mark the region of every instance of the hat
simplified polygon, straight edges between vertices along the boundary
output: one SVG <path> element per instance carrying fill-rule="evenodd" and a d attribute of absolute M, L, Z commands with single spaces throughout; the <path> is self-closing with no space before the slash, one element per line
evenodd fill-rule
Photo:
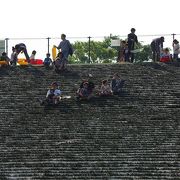
<path fill-rule="evenodd" d="M 53 86 L 58 86 L 58 83 L 56 82 L 54 82 L 50 85 Z"/>

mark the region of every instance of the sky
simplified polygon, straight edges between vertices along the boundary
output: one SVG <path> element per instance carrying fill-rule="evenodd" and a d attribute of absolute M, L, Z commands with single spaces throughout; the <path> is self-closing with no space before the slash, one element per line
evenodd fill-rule
<path fill-rule="evenodd" d="M 0 14 L 1 18 L 0 39 L 9 38 L 10 45 L 17 42 L 11 38 L 45 38 L 50 37 L 54 38 L 59 37 L 64 32 L 70 40 L 77 39 L 80 37 L 86 37 L 90 36 L 95 38 L 100 37 L 109 36 L 110 34 L 122 36 L 127 35 L 132 27 L 136 28 L 136 33 L 139 37 L 139 41 L 145 41 L 145 37 L 141 37 L 140 35 L 170 34 L 175 33 L 180 35 L 180 30 L 178 26 L 179 17 L 177 16 L 180 9 L 180 0 L 173 0 L 169 1 L 165 0 L 50 0 L 0 0 L 1 6 Z M 41 44 L 46 47 L 48 42 L 44 39 Z M 58 45 L 60 39 L 50 43 L 55 43 Z M 39 40 L 34 40 L 33 43 L 37 44 Z M 170 42 L 171 35 L 166 42 Z M 149 37 L 149 41 L 154 38 L 155 37 Z M 22 42 L 22 39 L 17 40 Z"/>

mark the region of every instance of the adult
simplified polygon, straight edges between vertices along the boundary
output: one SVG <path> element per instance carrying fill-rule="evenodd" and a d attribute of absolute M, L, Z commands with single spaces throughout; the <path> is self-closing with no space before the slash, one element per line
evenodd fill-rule
<path fill-rule="evenodd" d="M 153 39 L 153 41 L 151 43 L 151 48 L 153 57 L 153 61 L 155 62 L 160 60 L 160 53 L 162 52 L 163 48 L 164 37 L 160 37 L 160 38 Z"/>
<path fill-rule="evenodd" d="M 83 79 L 82 83 L 81 83 L 79 88 L 77 92 L 77 100 L 85 99 L 88 100 L 92 98 L 93 96 L 93 91 L 95 87 L 94 82 L 93 84 L 92 77 L 93 77 L 92 74 L 89 74 L 87 79 Z"/>
<path fill-rule="evenodd" d="M 61 40 L 62 40 L 58 46 L 56 46 L 58 47 L 54 46 L 61 51 L 63 56 L 63 60 L 66 62 L 65 65 L 66 67 L 68 60 L 68 56 L 73 54 L 73 51 L 71 43 L 70 44 L 69 40 L 66 39 L 66 35 L 64 34 L 61 35 Z"/>
<path fill-rule="evenodd" d="M 122 91 L 123 85 L 124 87 L 125 80 L 121 79 L 119 75 L 116 73 L 115 73 L 111 81 L 111 88 L 114 96 L 115 95 L 120 95 Z"/>
<path fill-rule="evenodd" d="M 131 51 L 134 50 L 135 42 L 137 44 L 138 43 L 138 39 L 136 35 L 135 34 L 135 30 L 136 32 L 135 28 L 131 28 L 131 32 L 132 33 L 128 34 L 128 51 L 129 49 L 128 54 L 128 60 L 129 58 L 131 63 L 132 62 L 134 61 L 134 53 Z"/>
<path fill-rule="evenodd" d="M 173 45 L 173 59 L 177 61 L 178 59 L 178 55 L 180 51 L 180 48 L 178 40 L 174 39 L 173 42 L 172 47 Z"/>
<path fill-rule="evenodd" d="M 29 62 L 27 63 L 30 63 L 30 59 L 27 51 L 26 46 L 24 43 L 18 43 L 20 44 L 16 44 L 15 46 L 15 50 L 14 61 L 13 62 L 16 66 L 17 60 L 19 58 L 17 58 L 20 52 L 23 52 L 25 56 L 27 61 Z"/>

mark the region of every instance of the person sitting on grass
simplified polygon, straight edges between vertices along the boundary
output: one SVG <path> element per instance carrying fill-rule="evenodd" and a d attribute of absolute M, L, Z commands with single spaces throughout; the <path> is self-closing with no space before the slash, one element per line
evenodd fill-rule
<path fill-rule="evenodd" d="M 45 58 L 43 63 L 45 67 L 49 67 L 52 63 L 52 59 L 50 57 L 50 53 L 47 53 L 46 56 L 46 58 Z"/>
<path fill-rule="evenodd" d="M 107 80 L 103 80 L 102 83 L 100 90 L 100 94 L 98 95 L 103 96 L 111 96 L 112 95 L 112 91 L 110 85 L 109 85 Z"/>
<path fill-rule="evenodd" d="M 46 98 L 45 100 L 41 102 L 41 105 L 47 104 L 50 105 L 55 105 L 59 104 L 59 103 L 61 99 L 61 97 L 62 91 L 59 89 L 58 84 L 57 82 L 53 82 L 50 87 L 48 91 L 47 90 Z"/>
<path fill-rule="evenodd" d="M 33 50 L 31 56 L 30 55 L 30 60 L 35 60 L 36 52 L 37 51 Z"/>
<path fill-rule="evenodd" d="M 80 100 L 84 99 L 88 100 L 92 98 L 93 94 L 93 89 L 94 91 L 95 86 L 91 79 L 92 79 L 93 75 L 92 77 L 92 74 L 89 74 L 88 77 L 88 79 L 84 79 L 80 85 L 80 86 L 77 92 L 77 99 Z"/>
<path fill-rule="evenodd" d="M 119 73 L 115 73 L 112 79 L 111 84 L 111 88 L 114 96 L 115 95 L 120 95 L 122 91 L 122 87 L 123 87 L 125 80 L 122 80 L 118 74 Z"/>
<path fill-rule="evenodd" d="M 55 67 L 55 71 L 57 72 L 61 72 L 67 69 L 65 67 L 65 63 L 66 63 L 64 58 L 63 57 L 62 51 L 61 53 L 60 51 L 57 55 L 57 56 L 54 62 Z"/>
<path fill-rule="evenodd" d="M 170 53 L 168 48 L 164 48 L 160 56 L 160 62 L 164 62 L 164 63 L 172 61 L 172 55 Z"/>
<path fill-rule="evenodd" d="M 4 64 L 2 65 L 9 66 L 10 58 L 8 57 L 6 52 L 3 52 L 1 56 L 0 57 L 0 61 L 4 61 L 6 63 Z"/>
<path fill-rule="evenodd" d="M 84 100 L 82 99 L 86 100 L 89 100 L 90 98 L 90 92 L 88 90 L 88 82 L 84 82 L 82 87 L 78 89 L 77 94 L 78 95 L 77 99 L 80 100 Z"/>

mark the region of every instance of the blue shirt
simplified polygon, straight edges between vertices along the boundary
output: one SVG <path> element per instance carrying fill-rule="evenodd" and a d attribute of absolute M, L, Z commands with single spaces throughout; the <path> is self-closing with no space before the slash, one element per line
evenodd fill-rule
<path fill-rule="evenodd" d="M 44 59 L 44 63 L 51 63 L 52 62 L 51 58 L 47 57 Z"/>

